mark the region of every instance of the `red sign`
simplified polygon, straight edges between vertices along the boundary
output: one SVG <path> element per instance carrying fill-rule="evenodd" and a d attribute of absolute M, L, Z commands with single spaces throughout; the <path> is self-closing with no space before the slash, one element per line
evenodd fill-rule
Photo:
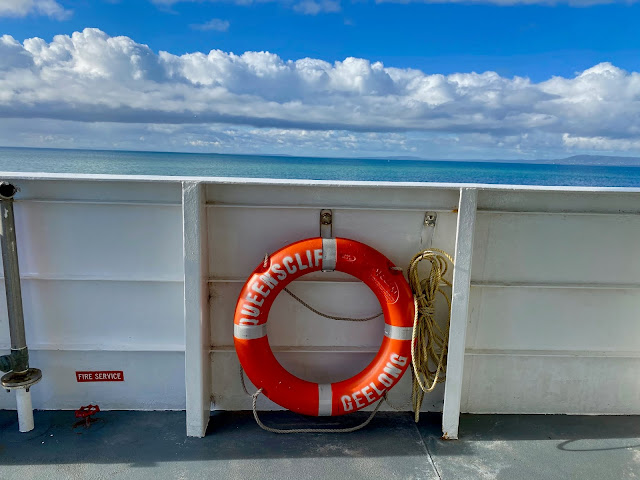
<path fill-rule="evenodd" d="M 76 371 L 76 376 L 77 382 L 99 382 L 120 381 L 124 381 L 124 376 L 123 371 Z"/>

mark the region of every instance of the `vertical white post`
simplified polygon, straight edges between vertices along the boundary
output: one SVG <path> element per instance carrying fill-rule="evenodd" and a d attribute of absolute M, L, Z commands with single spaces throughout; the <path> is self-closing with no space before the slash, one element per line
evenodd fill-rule
<path fill-rule="evenodd" d="M 204 437 L 210 416 L 210 365 L 209 352 L 210 348 L 208 300 L 208 269 L 207 224 L 205 208 L 205 186 L 198 182 L 182 182 L 183 240 L 184 270 L 184 302 L 185 350 L 186 412 L 186 427 L 188 436 Z"/>
<path fill-rule="evenodd" d="M 31 392 L 26 390 L 26 388 L 18 388 L 14 390 L 16 394 L 17 407 L 19 430 L 21 432 L 28 432 L 34 429 L 34 420 L 32 403 L 31 398 Z"/>
<path fill-rule="evenodd" d="M 455 262 L 453 272 L 452 300 L 445 389 L 442 426 L 444 439 L 457 439 L 460 413 L 465 347 L 470 287 L 473 243 L 473 239 L 477 206 L 477 190 L 462 188 L 460 194 L 455 251 Z"/>

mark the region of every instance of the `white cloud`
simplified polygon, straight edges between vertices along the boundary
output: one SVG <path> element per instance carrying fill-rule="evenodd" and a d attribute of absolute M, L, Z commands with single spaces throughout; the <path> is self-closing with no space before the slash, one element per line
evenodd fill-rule
<path fill-rule="evenodd" d="M 610 152 L 617 152 L 640 151 L 640 138 L 630 139 L 611 138 L 600 136 L 587 137 L 581 136 L 575 136 L 565 133 L 562 137 L 564 145 L 570 148 L 576 148 L 582 150 L 590 150 Z"/>
<path fill-rule="evenodd" d="M 316 15 L 320 13 L 333 13 L 341 11 L 341 6 L 339 1 L 331 0 L 322 0 L 318 1 L 314 0 L 303 0 L 294 5 L 293 9 L 298 12 L 309 15 Z"/>
<path fill-rule="evenodd" d="M 537 84 L 523 77 L 505 78 L 494 72 L 429 75 L 418 70 L 392 68 L 364 59 L 350 58 L 333 63 L 311 58 L 289 61 L 267 52 L 245 52 L 242 56 L 215 50 L 208 53 L 196 52 L 179 56 L 164 52 L 157 53 L 128 37 L 111 37 L 98 29 L 86 29 L 70 36 L 58 35 L 49 43 L 36 37 L 20 43 L 9 36 L 0 37 L 0 117 L 8 118 L 68 120 L 77 126 L 83 122 L 111 122 L 115 124 L 176 125 L 185 145 L 200 146 L 226 145 L 233 150 L 233 139 L 212 138 L 208 125 L 232 125 L 257 144 L 295 148 L 313 144 L 320 150 L 322 141 L 342 151 L 365 151 L 367 142 L 378 145 L 377 150 L 383 151 L 382 142 L 370 138 L 404 139 L 404 146 L 396 142 L 393 148 L 413 151 L 436 146 L 442 151 L 479 151 L 543 156 L 548 152 L 594 149 L 640 151 L 640 73 L 625 71 L 609 63 L 602 63 L 568 78 L 555 77 Z M 140 131 L 135 138 L 150 136 Z"/>
<path fill-rule="evenodd" d="M 62 20 L 71 16 L 72 12 L 64 7 L 54 0 L 0 0 L 0 17 L 24 17 L 30 14 L 47 16 L 53 18 Z"/>
<path fill-rule="evenodd" d="M 8 35 L 4 35 L 0 37 L 0 71 L 1 71 L 11 68 L 27 68 L 33 66 L 33 60 L 31 55 L 23 47 L 23 46 L 12 37 Z"/>
<path fill-rule="evenodd" d="M 229 20 L 225 20 L 214 18 L 202 24 L 192 24 L 191 27 L 192 29 L 204 31 L 215 31 L 224 32 L 228 31 L 230 24 Z"/>

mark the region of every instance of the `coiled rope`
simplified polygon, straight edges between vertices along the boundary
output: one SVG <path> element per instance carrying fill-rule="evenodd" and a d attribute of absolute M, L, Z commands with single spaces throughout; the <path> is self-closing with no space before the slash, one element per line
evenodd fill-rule
<path fill-rule="evenodd" d="M 449 264 L 454 265 L 453 257 L 443 250 L 432 248 L 416 254 L 410 262 L 407 273 L 409 284 L 414 296 L 414 317 L 411 343 L 412 389 L 410 404 L 414 412 L 414 421 L 418 422 L 424 395 L 434 390 L 437 384 L 445 381 L 446 364 L 451 308 L 451 299 L 441 287 L 453 285 L 445 277 Z M 284 430 L 267 426 L 260 420 L 257 410 L 257 400 L 262 392 L 262 387 L 252 394 L 247 391 L 242 367 L 239 368 L 242 387 L 245 393 L 252 397 L 252 411 L 257 424 L 264 430 L 274 433 L 284 434 L 299 433 L 350 433 L 363 428 L 370 423 L 384 400 L 394 410 L 403 410 L 402 407 L 396 407 L 388 400 L 386 392 L 366 420 L 357 426 L 339 429 L 328 429 L 306 428 Z M 314 313 L 325 318 L 342 321 L 368 321 L 379 317 L 383 312 L 364 318 L 343 317 L 328 315 L 316 309 L 285 288 L 284 290 L 297 301 Z M 445 298 L 447 305 L 447 319 L 442 327 L 436 321 L 435 301 L 439 292 Z M 420 279 L 419 266 L 422 261 L 429 261 L 431 265 L 428 277 Z M 268 261 L 268 253 L 264 260 L 264 266 Z"/>
<path fill-rule="evenodd" d="M 442 289 L 443 284 L 450 287 L 451 283 L 444 276 L 448 269 L 448 261 L 453 265 L 453 258 L 447 253 L 439 249 L 432 248 L 419 253 L 411 260 L 408 270 L 408 276 L 409 284 L 414 294 L 415 313 L 413 327 L 411 346 L 413 381 L 411 401 L 413 408 L 415 422 L 418 422 L 421 407 L 425 393 L 433 391 L 437 384 L 445 381 L 446 359 L 448 343 L 451 308 L 451 301 L 446 292 Z M 438 292 L 444 297 L 448 306 L 446 324 L 441 327 L 437 322 L 435 316 L 435 302 Z M 432 263 L 428 277 L 421 279 L 419 272 L 419 263 L 426 260 Z"/>

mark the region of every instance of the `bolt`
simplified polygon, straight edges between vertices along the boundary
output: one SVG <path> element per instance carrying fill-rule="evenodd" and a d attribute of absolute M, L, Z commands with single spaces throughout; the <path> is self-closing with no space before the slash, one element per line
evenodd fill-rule
<path fill-rule="evenodd" d="M 434 227 L 436 224 L 437 214 L 434 212 L 428 212 L 425 214 L 424 223 L 425 225 L 430 227 Z"/>

